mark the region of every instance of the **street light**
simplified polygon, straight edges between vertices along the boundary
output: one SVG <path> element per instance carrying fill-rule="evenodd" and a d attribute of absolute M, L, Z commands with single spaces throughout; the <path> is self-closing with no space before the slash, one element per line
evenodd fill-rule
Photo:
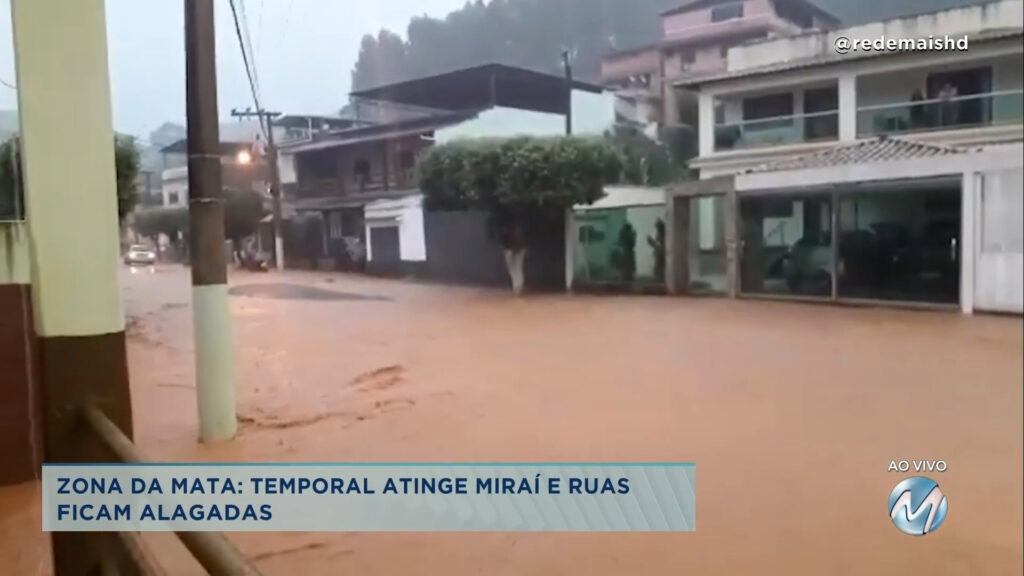
<path fill-rule="evenodd" d="M 236 160 L 238 164 L 247 165 L 252 162 L 252 157 L 251 153 L 247 150 L 240 150 L 236 156 Z"/>

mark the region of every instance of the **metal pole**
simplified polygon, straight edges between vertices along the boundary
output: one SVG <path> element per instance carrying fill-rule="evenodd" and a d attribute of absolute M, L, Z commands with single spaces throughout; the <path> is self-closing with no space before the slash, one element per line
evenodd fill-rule
<path fill-rule="evenodd" d="M 565 128 L 566 135 L 573 135 L 573 130 L 572 126 L 573 120 L 572 100 L 573 84 L 573 78 L 572 67 L 570 61 L 570 54 L 568 50 L 564 50 L 562 55 L 566 84 L 566 97 Z"/>
<path fill-rule="evenodd" d="M 186 104 L 187 110 L 190 235 L 196 381 L 199 417 L 199 437 L 202 442 L 232 439 L 237 429 L 233 366 L 233 353 L 228 299 L 223 194 L 221 188 L 221 171 L 217 99 L 214 8 L 213 0 L 185 0 Z"/>
<path fill-rule="evenodd" d="M 270 112 L 260 109 L 254 112 L 248 109 L 244 111 L 232 110 L 232 116 L 240 118 L 248 118 L 255 115 L 267 134 L 267 157 L 270 185 L 273 204 L 273 220 L 275 260 L 276 268 L 280 271 L 284 270 L 283 220 L 282 195 L 282 187 L 280 178 L 278 152 L 274 138 L 272 120 L 282 114 L 278 112 Z"/>

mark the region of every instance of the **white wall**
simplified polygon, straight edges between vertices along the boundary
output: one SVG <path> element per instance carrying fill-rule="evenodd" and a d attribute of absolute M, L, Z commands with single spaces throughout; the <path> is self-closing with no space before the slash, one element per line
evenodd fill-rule
<path fill-rule="evenodd" d="M 366 227 L 366 237 L 370 238 L 371 229 L 379 227 L 399 227 L 400 258 L 403 262 L 426 262 L 425 232 L 422 202 L 422 196 L 418 195 L 397 200 L 378 201 L 367 205 L 365 209 Z M 373 261 L 371 242 L 367 242 L 367 260 Z"/>
<path fill-rule="evenodd" d="M 278 159 L 278 167 L 280 179 L 282 184 L 292 184 L 297 182 L 297 177 L 295 165 L 295 156 L 291 154 L 280 153 Z"/>
<path fill-rule="evenodd" d="M 974 308 L 979 310 L 1020 313 L 1024 312 L 1024 200 L 1024 168 L 984 172 L 974 181 L 981 185 L 975 190 L 976 212 L 974 221 L 977 232 L 974 237 L 976 260 L 973 279 L 974 285 Z"/>
<path fill-rule="evenodd" d="M 528 135 L 535 136 L 556 136 L 565 134 L 565 119 L 563 115 L 529 111 L 502 107 L 496 107 L 480 113 L 477 118 L 435 132 L 435 141 L 439 144 L 466 138 L 505 138 Z M 574 90 L 572 99 L 573 109 L 573 135 L 600 135 L 613 126 L 615 101 L 612 93 L 596 94 Z"/>
<path fill-rule="evenodd" d="M 182 205 L 187 204 L 188 198 L 188 178 L 165 181 L 162 187 L 163 206 Z M 176 204 L 171 204 L 170 198 L 171 194 L 176 192 L 178 196 Z"/>

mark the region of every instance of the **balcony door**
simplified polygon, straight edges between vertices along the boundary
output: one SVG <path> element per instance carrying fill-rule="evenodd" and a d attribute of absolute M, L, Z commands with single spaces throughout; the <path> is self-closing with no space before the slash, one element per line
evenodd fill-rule
<path fill-rule="evenodd" d="M 951 88 L 954 101 L 939 105 L 940 121 L 942 125 L 975 125 L 986 124 L 991 121 L 991 103 L 989 98 L 966 98 L 974 95 L 991 93 L 992 89 L 992 67 L 978 68 L 932 73 L 927 76 L 926 83 L 927 96 L 928 100 L 943 99 L 944 89 Z"/>

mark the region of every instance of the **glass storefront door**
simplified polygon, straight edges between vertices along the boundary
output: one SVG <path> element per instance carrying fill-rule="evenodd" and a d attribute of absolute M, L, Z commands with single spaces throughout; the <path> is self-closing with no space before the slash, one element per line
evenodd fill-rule
<path fill-rule="evenodd" d="M 936 181 L 910 183 L 856 190 L 795 195 L 761 195 L 741 196 L 739 201 L 740 253 L 740 287 L 743 294 L 848 300 L 865 300 L 938 304 L 957 304 L 960 296 L 961 240 L 961 193 L 959 182 Z"/>
<path fill-rule="evenodd" d="M 961 206 L 959 186 L 937 185 L 924 188 L 868 191 L 842 194 L 839 204 L 839 269 L 838 294 L 839 298 L 953 304 L 959 302 Z"/>
<path fill-rule="evenodd" d="M 741 261 L 740 266 L 741 292 L 749 294 L 782 295 L 828 298 L 832 296 L 833 253 L 832 240 L 832 200 L 830 194 L 810 194 L 795 196 L 753 196 L 740 198 Z"/>

